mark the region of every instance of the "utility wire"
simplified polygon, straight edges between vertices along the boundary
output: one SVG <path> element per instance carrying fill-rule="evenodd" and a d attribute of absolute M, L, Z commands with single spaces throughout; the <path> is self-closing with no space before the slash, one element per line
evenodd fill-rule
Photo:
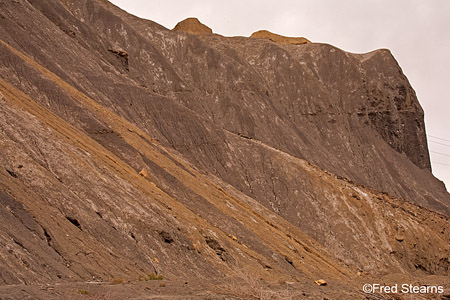
<path fill-rule="evenodd" d="M 442 141 L 449 142 L 450 142 L 450 140 L 446 139 L 431 135 L 426 135 L 429 137 L 437 139 Z M 430 142 L 448 147 L 450 147 L 450 145 L 449 145 L 445 143 L 438 142 L 431 140 L 428 141 Z M 431 153 L 433 153 L 445 156 L 450 157 L 450 155 L 445 153 L 434 151 L 430 150 Z M 450 166 L 450 164 L 443 163 L 439 162 L 432 161 L 432 164 L 436 164 L 446 166 Z"/>
<path fill-rule="evenodd" d="M 446 166 L 450 166 L 450 164 L 448 164 L 437 162 L 432 162 L 432 164 L 437 164 Z"/>
<path fill-rule="evenodd" d="M 445 139 L 431 135 L 429 135 L 427 134 L 428 137 L 430 137 L 445 141 L 450 142 L 450 140 Z"/>
<path fill-rule="evenodd" d="M 428 141 L 430 142 L 441 145 L 448 147 L 450 147 L 450 145 L 448 144 L 438 142 L 430 140 Z"/>
<path fill-rule="evenodd" d="M 438 154 L 450 157 L 450 155 L 448 154 L 443 153 L 430 150 L 430 152 L 437 154 Z"/>

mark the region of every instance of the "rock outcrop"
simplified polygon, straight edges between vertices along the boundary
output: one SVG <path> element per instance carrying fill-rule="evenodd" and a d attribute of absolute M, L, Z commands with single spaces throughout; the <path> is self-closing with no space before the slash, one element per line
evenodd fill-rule
<path fill-rule="evenodd" d="M 204 35 L 211 34 L 213 33 L 211 29 L 207 26 L 203 24 L 196 18 L 188 18 L 178 23 L 177 24 L 173 29 L 173 31 L 181 31 L 196 35 Z"/>
<path fill-rule="evenodd" d="M 64 299 L 80 289 L 94 289 L 90 281 L 122 283 L 110 288 L 127 297 L 151 297 L 155 287 L 139 281 L 143 278 L 164 278 L 171 299 L 202 298 L 246 297 L 244 292 L 292 291 L 291 297 L 359 299 L 365 297 L 360 288 L 364 282 L 391 282 L 393 278 L 403 278 L 405 282 L 449 285 L 450 264 L 450 197 L 443 184 L 431 175 L 422 109 L 411 86 L 389 50 L 378 50 L 365 54 L 352 54 L 327 44 L 309 43 L 297 45 L 275 43 L 262 38 L 228 37 L 211 34 L 185 34 L 130 15 L 104 0 L 66 0 L 30 1 L 0 1 L 0 248 L 0 294 L 12 298 Z M 203 27 L 193 26 L 193 32 L 212 32 Z M 32 285 L 51 285 L 49 291 Z M 319 279 L 328 284 L 320 286 L 314 282 Z"/>
<path fill-rule="evenodd" d="M 260 38 L 267 39 L 280 44 L 299 45 L 301 45 L 311 43 L 309 40 L 303 37 L 288 37 L 276 34 L 266 30 L 261 30 L 256 32 L 255 32 L 249 37 L 254 38 Z"/>

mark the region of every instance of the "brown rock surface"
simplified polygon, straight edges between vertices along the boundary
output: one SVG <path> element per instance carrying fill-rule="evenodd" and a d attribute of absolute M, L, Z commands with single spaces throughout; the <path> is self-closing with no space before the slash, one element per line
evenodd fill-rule
<path fill-rule="evenodd" d="M 303 37 L 288 37 L 276 34 L 266 30 L 262 30 L 255 32 L 249 37 L 254 38 L 260 38 L 267 39 L 280 44 L 301 45 L 311 43 L 309 40 Z"/>
<path fill-rule="evenodd" d="M 203 24 L 196 18 L 188 18 L 178 23 L 177 24 L 173 29 L 173 31 L 181 31 L 190 33 L 196 35 L 202 35 L 211 34 L 213 33 L 211 29 L 207 26 Z"/>
<path fill-rule="evenodd" d="M 230 38 L 213 35 L 187 35 L 132 16 L 103 0 L 28 1 L 0 1 L 0 245 L 0 295 L 14 299 L 57 299 L 80 296 L 79 288 L 93 293 L 111 291 L 120 299 L 162 294 L 173 299 L 237 299 L 277 291 L 287 291 L 294 286 L 291 296 L 315 299 L 363 299 L 362 283 L 391 281 L 394 275 L 409 282 L 449 284 L 450 252 L 450 197 L 443 184 L 431 175 L 422 110 L 411 86 L 388 49 L 360 55 L 348 53 L 327 44 L 282 45 L 262 39 Z M 164 286 L 138 281 L 149 274 L 164 275 Z M 328 283 L 324 288 L 314 283 L 319 277 Z"/>

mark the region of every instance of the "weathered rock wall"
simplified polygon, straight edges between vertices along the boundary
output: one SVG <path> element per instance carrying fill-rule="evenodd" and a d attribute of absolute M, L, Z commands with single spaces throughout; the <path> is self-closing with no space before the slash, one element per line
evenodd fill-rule
<path fill-rule="evenodd" d="M 52 1 L 0 1 L 0 71 L 1 77 L 0 144 L 2 218 L 9 221 L 1 226 L 2 282 L 6 284 L 125 277 L 132 279 L 150 272 L 161 273 L 170 278 L 223 278 L 240 269 L 263 279 L 309 281 L 325 275 L 350 287 L 347 281 L 359 270 L 368 276 L 389 272 L 447 275 L 449 270 L 449 195 L 442 184 L 431 175 L 422 111 L 413 90 L 389 50 L 379 50 L 366 54 L 350 54 L 327 44 L 281 45 L 264 39 L 230 38 L 213 35 L 198 36 L 168 30 L 157 24 L 131 16 L 105 1 Z"/>

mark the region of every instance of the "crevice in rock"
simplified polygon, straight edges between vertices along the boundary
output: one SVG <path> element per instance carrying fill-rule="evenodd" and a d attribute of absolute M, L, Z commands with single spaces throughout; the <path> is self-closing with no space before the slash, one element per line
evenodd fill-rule
<path fill-rule="evenodd" d="M 26 249 L 24 245 L 20 242 L 15 239 L 13 239 L 13 242 L 19 246 L 23 249 Z"/>
<path fill-rule="evenodd" d="M 41 226 L 41 227 L 43 230 L 46 241 L 48 246 L 54 250 L 62 259 L 64 259 L 60 252 L 52 245 L 52 238 L 48 232 L 45 228 Z"/>
<path fill-rule="evenodd" d="M 174 242 L 174 240 L 168 232 L 164 231 L 160 231 L 159 234 L 163 241 L 166 243 L 170 244 Z"/>
<path fill-rule="evenodd" d="M 47 244 L 51 247 L 52 247 L 51 244 L 52 239 L 51 237 L 45 228 L 43 228 L 45 239 L 46 237 Z"/>
<path fill-rule="evenodd" d="M 285 259 L 285 261 L 295 268 L 294 264 L 291 258 L 290 258 L 286 256 L 284 257 Z"/>
<path fill-rule="evenodd" d="M 228 260 L 227 255 L 228 254 L 224 248 L 219 244 L 219 242 L 214 239 L 210 237 L 206 237 L 205 240 L 208 246 L 215 251 L 215 253 L 219 256 L 221 260 L 226 261 Z"/>
<path fill-rule="evenodd" d="M 125 71 L 129 71 L 129 63 L 128 58 L 129 56 L 127 51 L 120 49 L 108 49 L 108 51 L 112 53 L 119 59 L 122 64 L 122 66 L 127 70 Z"/>
<path fill-rule="evenodd" d="M 17 178 L 18 177 L 16 173 L 15 172 L 8 169 L 6 169 L 7 173 L 11 176 L 15 178 Z"/>
<path fill-rule="evenodd" d="M 81 225 L 77 219 L 66 216 L 66 219 L 81 230 Z"/>

